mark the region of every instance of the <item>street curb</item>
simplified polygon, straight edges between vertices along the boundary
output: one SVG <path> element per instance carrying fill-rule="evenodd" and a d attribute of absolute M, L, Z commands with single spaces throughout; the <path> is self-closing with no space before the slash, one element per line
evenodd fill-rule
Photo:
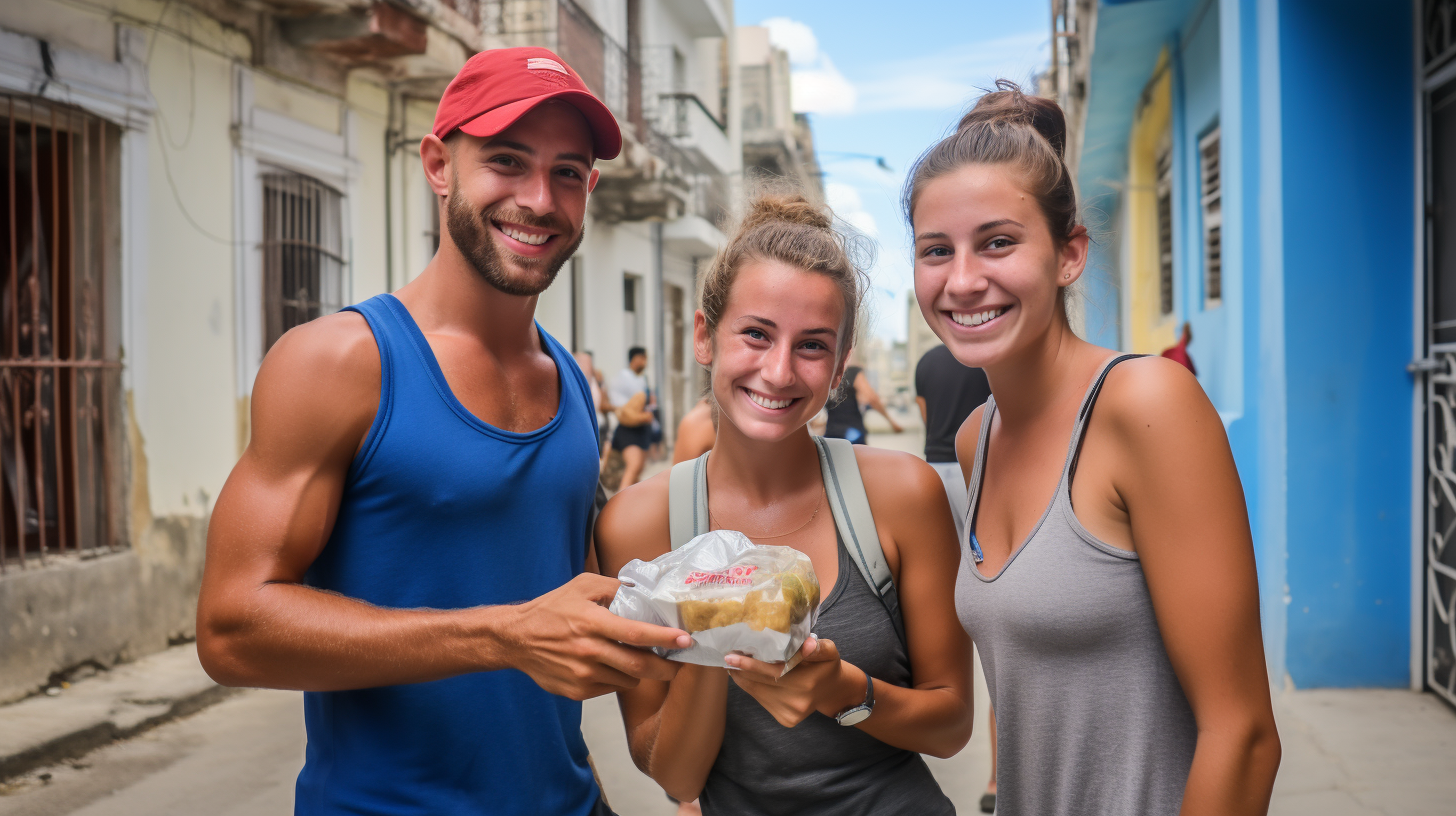
<path fill-rule="evenodd" d="M 134 737 L 166 723 L 193 714 L 244 690 L 216 685 L 172 700 L 165 711 L 128 725 L 122 725 L 113 718 L 67 733 L 43 743 L 6 756 L 0 756 L 0 782 L 4 782 L 37 768 L 80 757 L 109 743 Z"/>

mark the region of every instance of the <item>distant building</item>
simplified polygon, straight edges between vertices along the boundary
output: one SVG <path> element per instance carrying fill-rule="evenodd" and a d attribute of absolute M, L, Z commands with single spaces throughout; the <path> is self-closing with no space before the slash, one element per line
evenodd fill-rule
<path fill-rule="evenodd" d="M 785 180 L 801 188 L 812 199 L 823 201 L 823 174 L 816 159 L 811 128 L 807 115 L 793 113 L 789 61 L 786 51 L 771 44 L 767 27 L 747 26 L 738 28 L 736 53 L 743 94 L 743 157 L 745 177 L 750 186 L 756 180 Z"/>
<path fill-rule="evenodd" d="M 925 353 L 936 346 L 943 344 L 939 337 L 931 330 L 916 299 L 914 290 L 906 292 L 907 306 L 907 329 L 906 352 L 909 370 L 909 390 L 914 391 L 914 369 Z"/>
<path fill-rule="evenodd" d="M 1456 702 L 1456 546 L 1448 545 L 1456 518 L 1456 420 L 1456 136 L 1456 4 L 1449 0 L 1398 2 L 1260 0 L 1053 0 L 1052 88 L 1070 116 L 1069 152 L 1094 241 L 1081 310 L 1088 338 L 1109 347 L 1153 354 L 1172 344 L 1185 321 L 1193 327 L 1192 353 L 1204 388 L 1223 418 L 1249 504 L 1260 577 L 1263 626 L 1272 679 L 1301 686 L 1403 686 L 1431 688 Z"/>

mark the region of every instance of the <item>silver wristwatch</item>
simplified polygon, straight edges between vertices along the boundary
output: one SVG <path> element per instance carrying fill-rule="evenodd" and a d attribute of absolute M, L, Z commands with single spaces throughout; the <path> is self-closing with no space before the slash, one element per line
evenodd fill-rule
<path fill-rule="evenodd" d="M 872 678 L 866 671 L 867 687 L 865 701 L 840 713 L 835 718 L 838 723 L 843 726 L 854 726 L 864 721 L 871 715 L 874 705 L 873 682 Z"/>

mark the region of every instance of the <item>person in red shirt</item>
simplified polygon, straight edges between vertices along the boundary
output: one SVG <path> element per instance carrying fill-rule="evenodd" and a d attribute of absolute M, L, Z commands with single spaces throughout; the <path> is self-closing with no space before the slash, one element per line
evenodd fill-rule
<path fill-rule="evenodd" d="M 1197 372 L 1193 360 L 1186 349 L 1192 340 L 1191 323 L 1184 321 L 1179 341 L 1175 345 L 1161 351 L 1162 357 L 1174 360 L 1185 367 L 1196 376 Z"/>

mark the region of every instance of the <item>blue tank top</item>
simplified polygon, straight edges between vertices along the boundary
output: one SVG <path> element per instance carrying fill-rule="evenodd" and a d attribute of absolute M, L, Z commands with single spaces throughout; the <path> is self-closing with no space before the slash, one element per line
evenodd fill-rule
<path fill-rule="evenodd" d="M 351 465 L 332 535 L 306 576 L 308 584 L 384 607 L 449 609 L 525 601 L 555 589 L 583 571 L 589 521 L 598 477 L 595 416 L 585 378 L 569 354 L 538 325 L 537 330 L 559 373 L 560 399 L 554 418 L 542 428 L 526 433 L 507 432 L 476 419 L 453 395 L 426 339 L 401 302 L 386 293 L 350 308 L 367 318 L 379 348 L 382 376 L 379 409 L 363 446 Z M 542 814 L 584 816 L 599 798 L 580 729 L 581 703 L 545 692 L 524 673 L 511 669 L 462 675 L 434 682 L 350 691 L 305 693 L 306 763 L 297 781 L 295 813 L 301 816 L 354 815 Z"/>

